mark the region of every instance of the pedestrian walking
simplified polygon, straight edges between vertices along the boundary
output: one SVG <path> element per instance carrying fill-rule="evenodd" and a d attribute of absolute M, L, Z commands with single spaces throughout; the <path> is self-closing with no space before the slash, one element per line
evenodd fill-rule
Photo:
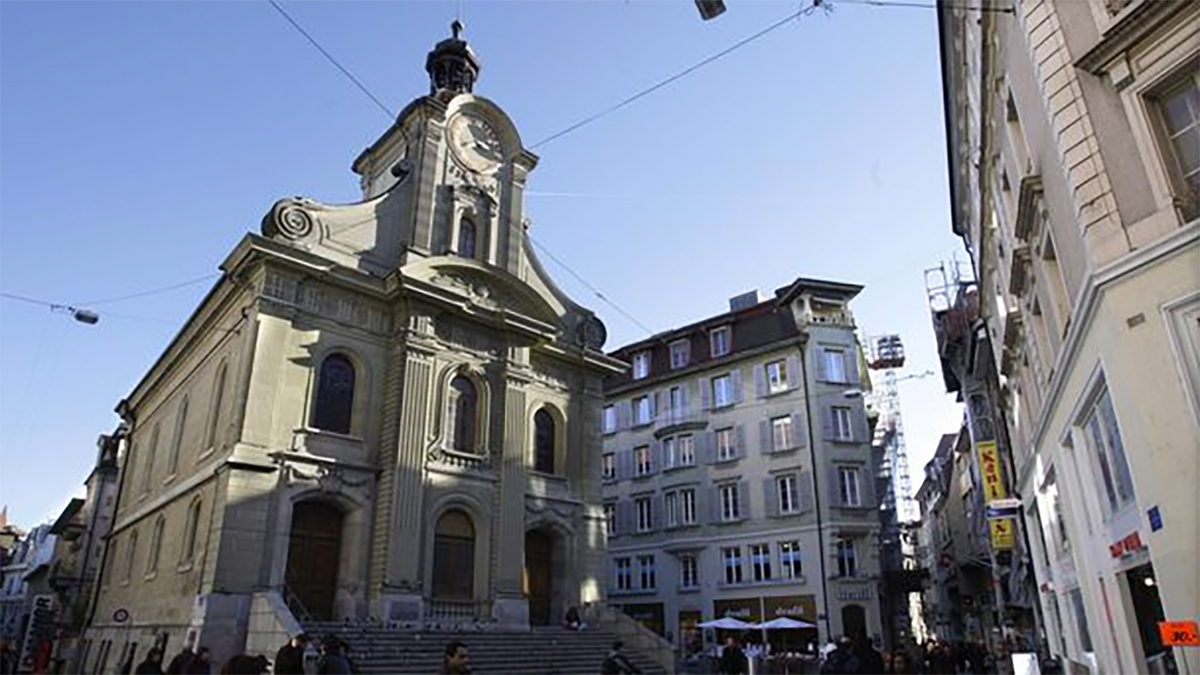
<path fill-rule="evenodd" d="M 838 641 L 835 649 L 827 655 L 820 670 L 821 675 L 864 675 L 870 671 L 864 669 L 861 661 L 855 653 L 853 639 L 849 636 L 842 636 Z"/>
<path fill-rule="evenodd" d="M 292 638 L 289 642 L 279 649 L 274 659 L 274 672 L 278 675 L 304 675 L 304 660 L 309 641 L 308 634 L 300 633 Z"/>
<path fill-rule="evenodd" d="M 147 652 L 145 659 L 138 665 L 134 671 L 134 675 L 163 675 L 162 666 L 162 652 L 157 649 L 152 649 Z"/>
<path fill-rule="evenodd" d="M 219 675 L 264 675 L 270 672 L 271 662 L 263 655 L 252 656 L 245 654 L 239 654 L 226 661 L 218 671 Z"/>
<path fill-rule="evenodd" d="M 458 641 L 452 641 L 446 647 L 444 653 L 442 671 L 442 675 L 469 675 L 471 672 L 468 649 L 465 643 Z"/>
<path fill-rule="evenodd" d="M 188 662 L 182 671 L 183 675 L 211 675 L 212 671 L 212 666 L 210 660 L 210 653 L 207 647 L 201 646 L 196 649 L 194 658 Z"/>
<path fill-rule="evenodd" d="M 622 641 L 614 641 L 608 654 L 601 665 L 601 671 L 602 675 L 610 675 L 637 674 L 641 672 L 626 656 L 622 651 L 624 645 Z"/>
<path fill-rule="evenodd" d="M 185 672 L 184 668 L 194 659 L 195 655 L 190 645 L 186 645 L 178 654 L 172 658 L 165 671 L 165 675 L 181 675 Z"/>
<path fill-rule="evenodd" d="M 323 653 L 318 665 L 318 675 L 351 675 L 352 671 L 349 660 L 345 657 L 345 645 L 335 637 L 323 642 Z"/>

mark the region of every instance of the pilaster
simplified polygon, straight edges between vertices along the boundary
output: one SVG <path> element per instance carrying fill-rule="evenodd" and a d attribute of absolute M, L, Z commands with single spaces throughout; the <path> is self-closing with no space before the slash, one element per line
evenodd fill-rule
<path fill-rule="evenodd" d="M 497 538 L 493 549 L 498 553 L 496 574 L 494 578 L 495 606 L 495 618 L 503 625 L 515 628 L 528 627 L 528 604 L 523 595 L 522 578 L 524 565 L 525 481 L 524 452 L 526 433 L 526 388 L 531 380 L 526 367 L 513 363 L 511 359 L 505 373 L 504 412 L 504 436 L 500 470 L 500 512 L 498 516 L 500 527 L 493 529 Z"/>

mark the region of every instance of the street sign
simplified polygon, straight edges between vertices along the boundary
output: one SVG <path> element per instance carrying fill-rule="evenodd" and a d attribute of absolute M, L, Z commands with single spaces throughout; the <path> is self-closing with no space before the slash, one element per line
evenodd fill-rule
<path fill-rule="evenodd" d="M 986 518 L 990 519 L 1009 518 L 1019 517 L 1022 505 L 1021 501 L 1017 499 L 998 499 L 987 503 L 985 510 Z"/>
<path fill-rule="evenodd" d="M 1188 646 L 1195 647 L 1200 646 L 1200 631 L 1197 621 L 1189 620 L 1185 621 L 1163 621 L 1158 623 L 1162 644 L 1166 646 Z"/>

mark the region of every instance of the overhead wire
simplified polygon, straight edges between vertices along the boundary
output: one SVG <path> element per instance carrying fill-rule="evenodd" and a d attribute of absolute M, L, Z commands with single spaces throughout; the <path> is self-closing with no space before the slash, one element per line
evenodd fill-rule
<path fill-rule="evenodd" d="M 193 285 L 222 276 L 223 272 L 217 272 L 167 286 L 115 297 L 78 303 L 77 304 L 90 307 L 102 304 L 109 304 L 171 291 Z"/>
<path fill-rule="evenodd" d="M 394 121 L 396 114 L 385 105 L 360 81 L 346 68 L 340 63 L 326 50 L 294 19 L 288 14 L 276 0 L 267 0 L 271 5 L 280 14 L 302 35 L 331 63 L 337 68 L 349 79 L 387 116 L 390 121 Z"/>

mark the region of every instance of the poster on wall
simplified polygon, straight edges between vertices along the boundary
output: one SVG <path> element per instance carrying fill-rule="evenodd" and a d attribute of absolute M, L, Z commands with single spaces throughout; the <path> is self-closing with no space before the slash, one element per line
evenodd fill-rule
<path fill-rule="evenodd" d="M 1013 519 L 1007 518 L 989 520 L 992 546 L 995 551 L 1007 551 L 1014 549 L 1014 533 L 1015 525 Z"/>

